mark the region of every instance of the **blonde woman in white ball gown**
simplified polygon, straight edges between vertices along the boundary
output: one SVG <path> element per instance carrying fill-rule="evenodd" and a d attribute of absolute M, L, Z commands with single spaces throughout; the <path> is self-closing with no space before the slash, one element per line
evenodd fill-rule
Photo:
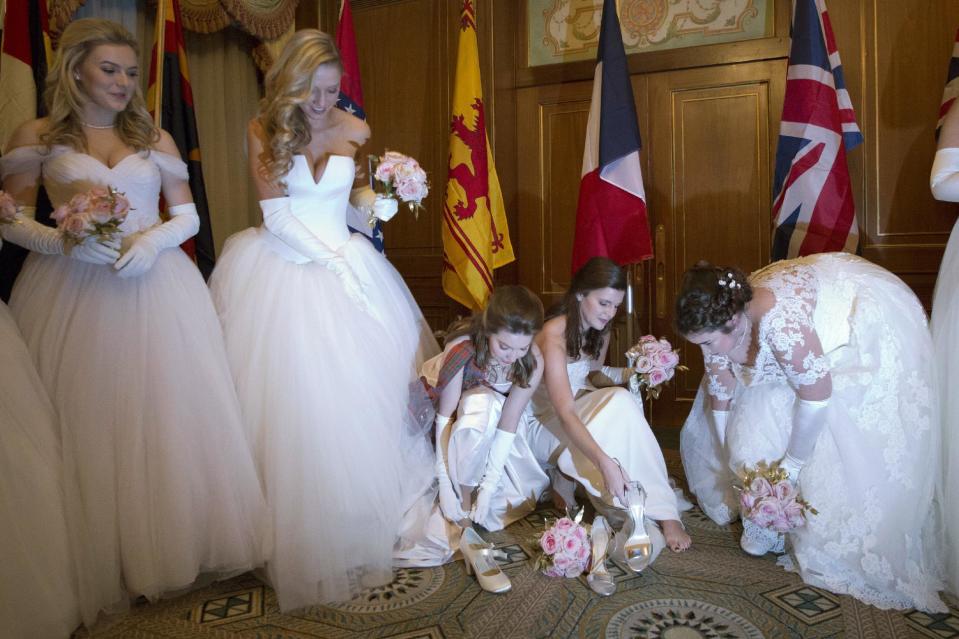
<path fill-rule="evenodd" d="M 63 33 L 45 94 L 51 116 L 24 124 L 14 133 L 10 149 L 0 162 L 5 188 L 27 209 L 20 223 L 2 227 L 4 238 L 32 250 L 12 291 L 10 307 L 60 420 L 67 526 L 76 563 L 83 622 L 91 626 L 101 610 L 123 610 L 136 595 L 151 599 L 192 586 L 200 577 L 231 575 L 262 563 L 261 535 L 264 501 L 245 436 L 217 317 L 199 270 L 177 246 L 196 232 L 198 219 L 188 185 L 186 167 L 169 135 L 153 126 L 138 90 L 137 42 L 120 25 L 99 18 L 73 21 Z M 57 231 L 33 221 L 29 214 L 41 181 L 55 206 L 94 186 L 111 186 L 125 193 L 133 208 L 121 226 L 122 248 L 89 241 L 70 247 Z M 157 203 L 162 191 L 172 219 L 161 223 Z"/>
<path fill-rule="evenodd" d="M 953 228 L 941 264 L 934 294 L 931 325 L 939 376 L 943 432 L 945 515 L 947 549 L 946 576 L 951 592 L 959 594 L 959 396 L 955 391 L 959 386 L 959 222 Z M 930 178 L 932 191 L 935 199 L 951 202 L 959 202 L 959 110 L 954 103 L 944 121 Z"/>
<path fill-rule="evenodd" d="M 405 548 L 415 546 L 421 520 L 404 521 L 403 517 L 420 499 L 429 513 L 434 501 L 433 452 L 425 430 L 413 431 L 406 417 L 410 385 L 423 361 L 440 350 L 400 275 L 366 238 L 348 233 L 345 216 L 355 178 L 355 155 L 371 134 L 366 123 L 335 107 L 343 68 L 331 37 L 314 29 L 295 32 L 266 77 L 266 95 L 248 131 L 249 160 L 264 219 L 263 227 L 248 229 L 230 238 L 210 280 L 250 437 L 265 488 L 275 540 L 266 571 L 283 610 L 350 598 L 366 588 L 391 582 L 394 542 Z M 395 200 L 378 200 L 366 187 L 373 207 L 395 207 Z"/>

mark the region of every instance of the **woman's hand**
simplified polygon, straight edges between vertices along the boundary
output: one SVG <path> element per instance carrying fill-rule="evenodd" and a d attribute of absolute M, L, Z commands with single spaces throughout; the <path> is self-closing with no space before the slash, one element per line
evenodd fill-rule
<path fill-rule="evenodd" d="M 604 455 L 598 466 L 603 476 L 607 492 L 613 496 L 619 499 L 621 506 L 626 507 L 625 486 L 631 480 L 624 470 L 616 460 Z"/>

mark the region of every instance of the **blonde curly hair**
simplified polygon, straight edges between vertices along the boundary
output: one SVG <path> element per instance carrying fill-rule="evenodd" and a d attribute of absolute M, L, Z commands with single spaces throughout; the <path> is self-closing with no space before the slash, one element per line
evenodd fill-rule
<path fill-rule="evenodd" d="M 268 141 L 259 157 L 269 179 L 279 181 L 292 167 L 294 154 L 308 145 L 311 140 L 310 127 L 300 105 L 309 100 L 313 75 L 317 68 L 325 64 L 333 64 L 342 72 L 343 68 L 339 52 L 331 36 L 316 29 L 305 29 L 295 32 L 271 67 L 265 78 L 265 94 L 259 105 L 257 119 Z"/>
<path fill-rule="evenodd" d="M 138 48 L 137 40 L 122 26 L 109 20 L 97 18 L 88 18 L 72 21 L 61 35 L 53 64 L 47 75 L 44 96 L 48 112 L 49 127 L 39 138 L 44 145 L 63 144 L 80 151 L 87 151 L 87 146 L 82 127 L 82 109 L 87 98 L 76 78 L 78 70 L 91 52 L 98 46 L 106 44 L 128 46 L 136 53 Z M 138 83 L 136 82 L 132 98 L 125 109 L 117 115 L 115 129 L 117 134 L 124 143 L 139 151 L 148 149 L 159 140 L 160 134 L 148 111 Z"/>

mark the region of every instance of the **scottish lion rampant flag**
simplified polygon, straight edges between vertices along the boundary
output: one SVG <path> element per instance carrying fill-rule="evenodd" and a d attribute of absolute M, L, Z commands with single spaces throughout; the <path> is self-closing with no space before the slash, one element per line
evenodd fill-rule
<path fill-rule="evenodd" d="M 615 0 L 604 0 L 598 52 L 588 122 L 578 203 L 572 262 L 572 269 L 574 273 L 589 259 L 596 256 L 608 257 L 622 265 L 650 258 L 652 253 L 640 159 L 641 140 Z"/>
<path fill-rule="evenodd" d="M 471 309 L 483 309 L 493 288 L 493 270 L 514 260 L 502 195 L 487 134 L 477 42 L 475 0 L 463 0 L 451 113 L 447 181 L 441 235 L 444 249 L 442 279 L 443 290 L 451 298 Z"/>
<path fill-rule="evenodd" d="M 840 58 L 824 0 L 796 0 L 792 25 L 792 43 L 787 74 L 787 82 L 776 159 L 773 210 L 774 229 L 772 259 L 776 260 L 829 251 L 857 251 L 859 236 L 846 154 L 863 141 L 844 82 Z"/>
<path fill-rule="evenodd" d="M 954 44 L 949 66 L 946 83 L 939 112 L 939 118 L 936 130 L 936 139 L 938 139 L 943 122 L 946 115 L 959 95 L 959 30 L 957 30 L 956 37 Z"/>

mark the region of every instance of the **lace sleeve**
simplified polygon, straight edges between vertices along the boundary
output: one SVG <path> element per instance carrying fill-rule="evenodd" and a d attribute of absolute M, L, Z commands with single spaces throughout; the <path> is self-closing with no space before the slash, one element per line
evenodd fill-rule
<path fill-rule="evenodd" d="M 831 394 L 831 380 L 828 360 L 824 354 L 822 345 L 813 323 L 813 300 L 808 296 L 796 295 L 784 299 L 780 298 L 767 318 L 767 327 L 765 338 L 776 360 L 790 384 L 802 399 L 815 400 L 827 399 Z"/>
<path fill-rule="evenodd" d="M 704 362 L 707 385 L 707 391 L 715 409 L 717 404 L 723 406 L 732 399 L 737 383 L 735 376 L 732 371 L 728 357 L 708 353 L 703 349 Z"/>

